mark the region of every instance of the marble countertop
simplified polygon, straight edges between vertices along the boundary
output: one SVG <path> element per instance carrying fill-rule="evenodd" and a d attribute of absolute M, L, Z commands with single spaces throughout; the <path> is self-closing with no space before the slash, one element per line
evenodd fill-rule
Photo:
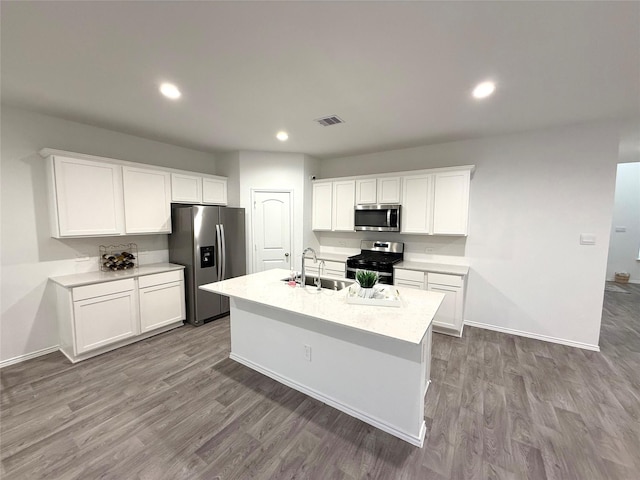
<path fill-rule="evenodd" d="M 420 344 L 431 323 L 436 312 L 444 298 L 444 294 L 415 289 L 389 286 L 398 290 L 402 301 L 402 307 L 347 304 L 346 299 L 348 288 L 338 291 L 323 289 L 318 293 L 314 287 L 289 286 L 282 279 L 288 277 L 289 272 L 282 269 L 275 269 L 200 286 L 201 289 L 235 298 L 257 303 L 359 330 L 415 344 Z"/>
<path fill-rule="evenodd" d="M 398 268 L 410 270 L 414 270 L 428 272 L 449 274 L 465 276 L 469 274 L 469 267 L 462 265 L 446 264 L 429 262 L 403 261 L 394 265 L 394 268 Z"/>
<path fill-rule="evenodd" d="M 50 277 L 50 280 L 64 287 L 71 288 L 80 286 L 119 280 L 160 273 L 171 271 L 184 269 L 183 265 L 168 263 L 158 263 L 142 266 L 129 270 L 106 272 L 98 271 L 66 275 L 62 276 Z"/>

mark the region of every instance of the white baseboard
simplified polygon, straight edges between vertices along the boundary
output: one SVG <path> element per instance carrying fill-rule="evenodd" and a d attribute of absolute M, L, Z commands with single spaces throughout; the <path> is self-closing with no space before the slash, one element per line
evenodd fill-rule
<path fill-rule="evenodd" d="M 426 432 L 426 425 L 423 420 L 419 435 L 415 436 L 400 430 L 380 420 L 320 392 L 276 373 L 253 362 L 231 352 L 229 358 L 242 364 L 302 393 L 333 407 L 347 414 L 399 438 L 413 445 L 422 448 Z"/>
<path fill-rule="evenodd" d="M 0 361 L 0 368 L 3 368 L 7 366 L 23 362 L 24 361 L 55 352 L 59 350 L 59 346 L 57 344 L 56 346 L 48 347 L 28 354 L 22 355 L 15 357 L 6 360 Z"/>
<path fill-rule="evenodd" d="M 594 351 L 599 352 L 600 350 L 599 346 L 595 345 L 558 338 L 514 329 L 465 320 L 464 324 L 469 326 L 510 334 L 535 339 L 558 344 Z"/>

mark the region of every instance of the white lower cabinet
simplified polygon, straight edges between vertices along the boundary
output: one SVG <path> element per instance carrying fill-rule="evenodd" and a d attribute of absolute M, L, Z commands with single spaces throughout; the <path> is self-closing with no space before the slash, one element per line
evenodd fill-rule
<path fill-rule="evenodd" d="M 176 271 L 140 277 L 139 282 L 140 320 L 142 334 L 169 324 L 185 319 L 185 305 L 184 284 L 182 278 L 182 271 Z"/>
<path fill-rule="evenodd" d="M 342 279 L 346 278 L 346 266 L 344 262 L 340 262 L 326 260 L 320 276 L 329 278 Z M 317 264 L 311 263 L 307 260 L 308 263 L 305 264 L 305 276 L 318 276 L 320 273 L 320 259 Z"/>
<path fill-rule="evenodd" d="M 394 285 L 402 287 L 421 289 L 443 293 L 445 297 L 433 321 L 433 328 L 436 332 L 458 336 L 462 335 L 464 312 L 464 277 L 460 275 L 455 275 L 415 270 L 398 269 L 394 269 Z"/>
<path fill-rule="evenodd" d="M 174 270 L 168 272 L 164 272 L 112 281 L 101 281 L 87 285 L 77 286 L 66 286 L 56 281 L 56 301 L 60 342 L 60 350 L 73 362 L 86 359 L 181 325 L 185 317 L 185 303 L 183 270 Z"/>
<path fill-rule="evenodd" d="M 73 291 L 73 311 L 75 331 L 75 348 L 76 354 L 84 353 L 131 337 L 139 333 L 135 283 L 134 279 L 128 279 L 72 289 Z"/>

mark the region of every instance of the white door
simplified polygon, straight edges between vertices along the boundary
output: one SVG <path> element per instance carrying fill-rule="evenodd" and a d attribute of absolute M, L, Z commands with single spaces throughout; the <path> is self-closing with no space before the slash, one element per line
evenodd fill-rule
<path fill-rule="evenodd" d="M 291 246 L 291 192 L 287 191 L 276 192 L 272 191 L 253 191 L 253 217 L 254 265 L 255 272 L 263 271 L 276 268 L 291 269 L 293 265 Z"/>

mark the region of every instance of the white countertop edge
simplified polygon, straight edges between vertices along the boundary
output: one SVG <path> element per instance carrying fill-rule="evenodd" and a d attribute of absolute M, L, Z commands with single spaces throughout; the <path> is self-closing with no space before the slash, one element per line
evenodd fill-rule
<path fill-rule="evenodd" d="M 168 263 L 158 263 L 156 264 L 144 265 L 130 270 L 111 272 L 96 271 L 59 276 L 49 277 L 50 280 L 64 287 L 68 288 L 120 280 L 161 273 L 185 269 L 183 265 Z"/>
<path fill-rule="evenodd" d="M 446 264 L 431 262 L 403 261 L 394 265 L 394 268 L 399 268 L 409 270 L 413 270 L 436 273 L 440 273 L 464 276 L 468 275 L 470 266 Z"/>

